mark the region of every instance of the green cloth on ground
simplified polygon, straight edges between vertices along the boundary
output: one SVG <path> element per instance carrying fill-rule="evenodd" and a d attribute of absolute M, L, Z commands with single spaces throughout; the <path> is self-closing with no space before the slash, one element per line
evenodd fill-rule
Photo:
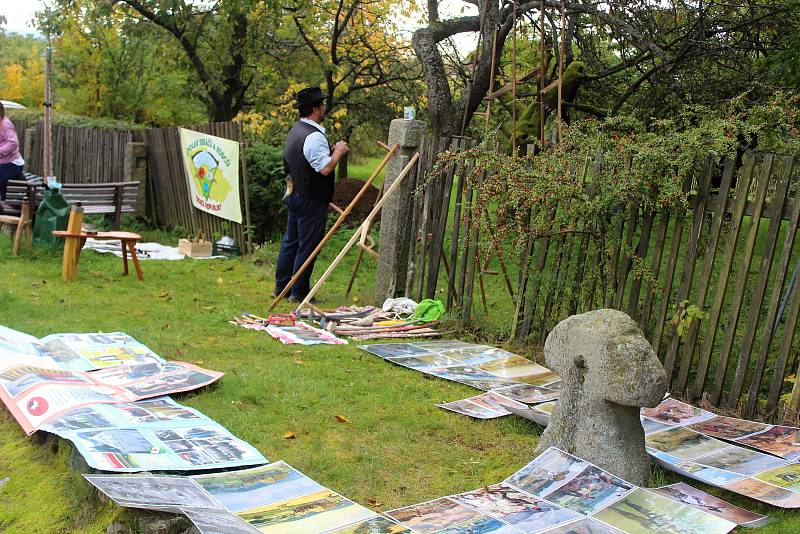
<path fill-rule="evenodd" d="M 439 299 L 425 299 L 418 303 L 411 318 L 411 319 L 420 320 L 424 322 L 432 322 L 441 318 L 445 312 L 445 306 Z"/>

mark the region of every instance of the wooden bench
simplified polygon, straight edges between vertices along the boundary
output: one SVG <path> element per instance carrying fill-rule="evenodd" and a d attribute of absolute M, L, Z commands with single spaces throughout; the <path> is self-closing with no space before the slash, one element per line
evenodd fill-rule
<path fill-rule="evenodd" d="M 130 182 L 119 182 L 99 184 L 63 184 L 61 191 L 70 205 L 80 201 L 86 214 L 104 214 L 112 217 L 112 229 L 119 230 L 122 213 L 134 213 L 139 189 L 140 182 L 136 181 Z"/>
<path fill-rule="evenodd" d="M 140 182 L 136 181 L 99 184 L 63 184 L 61 191 L 69 205 L 81 201 L 85 214 L 103 214 L 112 217 L 112 229 L 119 230 L 122 213 L 134 213 L 139 191 Z M 31 216 L 35 217 L 37 207 L 43 199 L 45 187 L 44 180 L 40 177 L 26 173 L 27 181 L 17 180 L 9 181 L 7 191 L 6 201 L 0 204 L 1 214 L 17 216 L 21 213 L 21 206 L 26 198 Z"/>

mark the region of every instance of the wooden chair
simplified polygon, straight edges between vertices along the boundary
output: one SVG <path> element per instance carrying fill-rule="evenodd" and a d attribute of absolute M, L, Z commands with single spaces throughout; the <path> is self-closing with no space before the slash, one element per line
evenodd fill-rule
<path fill-rule="evenodd" d="M 24 230 L 28 247 L 31 247 L 31 231 L 30 204 L 24 201 L 20 207 L 20 214 L 17 216 L 4 214 L 0 215 L 0 226 L 7 224 L 17 227 L 13 235 L 12 255 L 17 257 L 20 242 Z"/>

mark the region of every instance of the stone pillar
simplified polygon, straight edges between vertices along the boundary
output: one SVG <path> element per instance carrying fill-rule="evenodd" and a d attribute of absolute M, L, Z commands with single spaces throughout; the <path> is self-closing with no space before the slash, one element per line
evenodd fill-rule
<path fill-rule="evenodd" d="M 147 216 L 146 206 L 147 174 L 147 144 L 139 142 L 129 142 L 125 145 L 123 168 L 123 181 L 139 181 L 140 183 L 135 209 L 138 215 Z"/>
<path fill-rule="evenodd" d="M 413 173 L 404 179 L 402 185 L 386 200 L 381 209 L 379 241 L 379 254 L 376 287 L 376 305 L 380 306 L 386 298 L 405 296 L 411 225 L 411 201 L 413 178 Z M 384 192 L 390 187 L 422 143 L 427 126 L 425 122 L 416 120 L 394 119 L 389 128 L 388 145 L 398 144 L 400 148 L 397 153 L 387 165 Z"/>

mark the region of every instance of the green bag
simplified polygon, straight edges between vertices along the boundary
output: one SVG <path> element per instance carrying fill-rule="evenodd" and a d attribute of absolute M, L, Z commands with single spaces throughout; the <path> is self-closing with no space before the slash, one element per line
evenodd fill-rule
<path fill-rule="evenodd" d="M 53 247 L 63 243 L 64 241 L 52 235 L 53 230 L 66 230 L 69 214 L 69 204 L 65 198 L 58 189 L 48 189 L 45 190 L 43 199 L 37 210 L 32 239 L 35 246 L 46 246 Z"/>
<path fill-rule="evenodd" d="M 439 299 L 423 299 L 416 307 L 412 319 L 421 320 L 425 322 L 432 322 L 441 318 L 445 312 L 445 306 Z"/>

